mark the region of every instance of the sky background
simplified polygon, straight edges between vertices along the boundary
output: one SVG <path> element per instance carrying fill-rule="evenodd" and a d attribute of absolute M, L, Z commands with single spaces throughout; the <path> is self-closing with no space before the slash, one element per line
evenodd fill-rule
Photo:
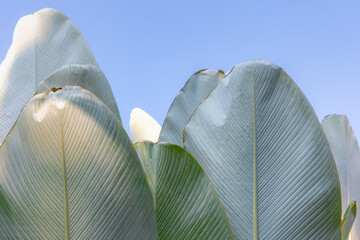
<path fill-rule="evenodd" d="M 123 124 L 128 133 L 130 113 L 133 108 L 140 107 L 154 117 L 161 125 L 173 100 L 190 76 L 198 70 L 208 68 L 227 72 L 236 64 L 256 59 L 265 59 L 280 65 L 294 80 L 310 101 L 320 120 L 327 115 L 334 113 L 347 115 L 357 137 L 360 137 L 360 78 L 359 74 L 360 40 L 360 1 L 243 1 L 239 0 L 207 1 L 186 0 L 178 1 L 73 1 L 31 0 L 18 1 L 3 1 L 0 10 L 0 59 L 4 59 L 7 51 L 11 44 L 13 31 L 18 19 L 46 7 L 56 8 L 68 16 L 81 32 L 93 53 L 100 67 L 104 72 L 113 90 L 119 109 Z"/>

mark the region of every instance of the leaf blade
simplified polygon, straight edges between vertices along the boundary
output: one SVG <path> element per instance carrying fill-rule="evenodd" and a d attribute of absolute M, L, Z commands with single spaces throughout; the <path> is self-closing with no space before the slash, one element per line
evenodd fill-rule
<path fill-rule="evenodd" d="M 207 69 L 199 71 L 190 77 L 183 88 L 178 94 L 171 105 L 163 124 L 159 139 L 160 142 L 171 142 L 176 144 L 183 147 L 183 131 L 185 126 L 191 115 L 195 110 L 198 105 L 203 101 L 218 84 L 224 77 L 224 73 L 222 71 L 218 71 Z"/>
<path fill-rule="evenodd" d="M 185 149 L 196 158 L 209 177 L 219 195 L 229 219 L 235 238 L 253 239 L 260 238 L 295 239 L 304 239 L 315 236 L 331 239 L 340 237 L 340 194 L 336 171 L 329 147 L 313 109 L 307 100 L 288 76 L 280 67 L 266 61 L 260 60 L 237 65 L 233 70 L 195 111 L 185 128 Z"/>
<path fill-rule="evenodd" d="M 97 65 L 96 61 L 82 36 L 78 30 L 69 19 L 57 10 L 45 8 L 31 15 L 27 15 L 19 20 L 14 31 L 13 41 L 4 60 L 0 66 L 0 83 L 2 87 L 0 91 L 0 142 L 2 142 L 14 124 L 21 110 L 34 94 L 37 90 L 37 85 L 44 80 L 50 74 L 59 68 L 67 64 L 93 64 Z"/>
<path fill-rule="evenodd" d="M 227 218 L 216 193 L 208 179 L 196 161 L 183 149 L 175 144 L 165 143 L 156 144 L 149 142 L 140 142 L 134 146 L 138 153 L 150 184 L 152 191 L 157 218 L 159 237 L 161 239 L 233 239 Z"/>
<path fill-rule="evenodd" d="M 15 219 L 15 224 L 8 222 L 4 216 L 0 214 L 0 222 L 5 233 L 17 236 L 14 238 L 41 239 L 65 239 L 68 233 L 70 238 L 81 239 L 87 239 L 91 238 L 102 239 L 157 239 L 156 224 L 151 194 L 138 158 L 125 131 L 115 116 L 99 99 L 89 92 L 76 87 L 67 87 L 54 93 L 46 93 L 35 96 L 27 105 L 22 112 L 17 123 L 9 135 L 0 151 L 0 183 L 4 190 L 5 194 L 11 198 L 10 208 L 18 210 L 11 217 Z M 68 227 L 65 226 L 68 218 Z"/>
<path fill-rule="evenodd" d="M 344 115 L 337 115 L 333 114 L 324 118 L 321 125 L 326 136 L 335 160 L 339 176 L 341 190 L 342 204 L 342 214 L 345 214 L 348 205 L 352 205 L 352 200 L 360 201 L 360 191 L 358 187 L 358 183 L 360 180 L 360 153 L 359 146 L 353 131 L 346 116 Z M 360 219 L 355 219 L 350 235 L 349 239 L 354 240 L 360 239 Z"/>
<path fill-rule="evenodd" d="M 53 88 L 62 88 L 70 85 L 75 86 L 79 86 L 91 92 L 104 102 L 117 117 L 121 121 L 119 112 L 113 93 L 109 84 L 104 74 L 101 70 L 97 65 L 89 64 L 68 64 L 58 69 L 47 77 L 45 80 L 38 84 L 38 93 L 49 91 Z"/>

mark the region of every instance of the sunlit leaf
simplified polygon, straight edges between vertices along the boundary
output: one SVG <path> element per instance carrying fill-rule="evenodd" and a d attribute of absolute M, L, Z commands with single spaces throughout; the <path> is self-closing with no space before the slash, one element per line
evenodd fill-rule
<path fill-rule="evenodd" d="M 52 73 L 62 66 L 69 64 L 97 64 L 92 54 L 85 41 L 78 30 L 68 18 L 58 11 L 53 9 L 43 9 L 32 15 L 25 16 L 19 20 L 14 31 L 13 41 L 4 60 L 0 66 L 0 143 L 2 142 L 14 124 L 21 110 L 30 99 L 37 91 L 38 84 L 46 79 Z"/>
<path fill-rule="evenodd" d="M 89 64 L 83 65 L 75 64 L 70 65 L 66 65 L 60 68 L 54 72 L 38 85 L 38 92 L 41 93 L 46 91 L 50 91 L 52 88 L 62 88 L 68 85 L 72 85 L 79 86 L 91 92 L 104 102 L 105 105 L 109 107 L 112 112 L 120 119 L 119 111 L 112 91 L 110 86 L 104 74 L 98 66 Z"/>
<path fill-rule="evenodd" d="M 1 239 L 142 239 L 157 239 L 156 221 L 152 197 L 140 161 L 125 131 L 117 118 L 99 99 L 89 92 L 76 87 L 67 87 L 59 91 L 36 95 L 24 108 L 15 125 L 0 149 L 0 227 Z M 8 210 L 6 214 L 3 205 Z"/>
<path fill-rule="evenodd" d="M 141 141 L 145 141 L 158 142 L 159 136 L 161 129 L 161 128 L 157 121 L 153 118 L 147 113 L 143 110 L 139 108 L 134 108 L 136 109 L 133 109 L 130 115 L 130 120 L 129 124 L 133 143 L 136 143 Z"/>

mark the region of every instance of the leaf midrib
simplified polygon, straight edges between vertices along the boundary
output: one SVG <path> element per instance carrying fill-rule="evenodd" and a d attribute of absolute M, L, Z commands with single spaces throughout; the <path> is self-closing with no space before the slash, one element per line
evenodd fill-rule
<path fill-rule="evenodd" d="M 256 240 L 258 239 L 257 234 L 257 172 L 256 163 L 257 157 L 256 152 L 257 148 L 256 141 L 256 110 L 255 91 L 255 77 L 253 72 L 253 101 L 254 121 L 254 160 L 253 162 L 254 166 L 253 171 L 254 178 L 253 176 L 254 184 L 254 190 L 253 188 L 254 194 L 254 219 L 254 239 Z"/>
<path fill-rule="evenodd" d="M 66 239 L 68 240 L 70 239 L 69 234 L 69 225 L 68 206 L 67 185 L 66 169 L 65 158 L 64 149 L 63 130 L 62 121 L 61 112 L 59 109 L 60 127 L 61 135 L 61 139 L 62 157 L 63 165 L 64 189 L 64 202 L 65 220 L 65 229 Z"/>

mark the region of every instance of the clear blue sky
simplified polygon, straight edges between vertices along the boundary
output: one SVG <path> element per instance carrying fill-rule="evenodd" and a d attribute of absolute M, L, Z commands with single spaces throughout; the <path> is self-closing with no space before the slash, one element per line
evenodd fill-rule
<path fill-rule="evenodd" d="M 326 115 L 334 113 L 347 115 L 358 139 L 360 138 L 360 76 L 359 72 L 360 44 L 360 1 L 244 1 L 238 0 L 208 1 L 170 1 L 60 1 L 44 0 L 32 1 L 28 0 L 20 1 L 13 0 L 4 2 L 0 10 L 0 59 L 3 59 L 11 43 L 13 31 L 17 21 L 21 17 L 46 7 L 56 8 L 69 17 L 80 30 L 111 85 L 118 104 L 123 123 L 127 131 L 130 111 L 135 107 L 139 107 L 150 113 L 161 125 L 173 99 L 189 77 L 195 72 L 203 68 L 221 69 L 226 72 L 239 63 L 255 59 L 267 59 L 281 66 L 295 81 L 311 102 L 320 120 Z"/>

